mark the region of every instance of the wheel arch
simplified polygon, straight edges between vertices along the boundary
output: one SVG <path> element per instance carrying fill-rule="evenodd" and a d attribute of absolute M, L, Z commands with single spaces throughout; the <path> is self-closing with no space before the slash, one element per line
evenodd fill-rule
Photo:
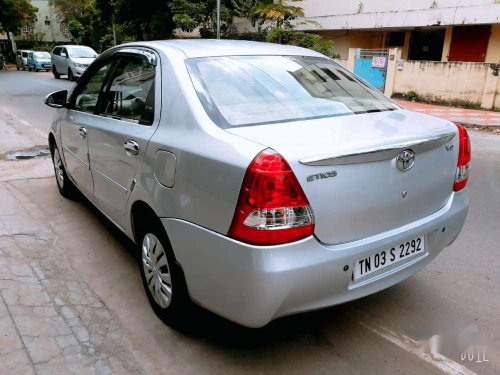
<path fill-rule="evenodd" d="M 141 234 L 142 236 L 147 228 L 148 224 L 158 224 L 164 227 L 159 217 L 156 212 L 149 204 L 142 200 L 136 200 L 131 206 L 130 215 L 132 234 L 134 241 L 139 245 Z"/>
<path fill-rule="evenodd" d="M 54 148 L 57 144 L 54 134 L 51 132 L 50 131 L 48 138 L 49 150 L 50 148 L 51 155 L 53 155 Z"/>

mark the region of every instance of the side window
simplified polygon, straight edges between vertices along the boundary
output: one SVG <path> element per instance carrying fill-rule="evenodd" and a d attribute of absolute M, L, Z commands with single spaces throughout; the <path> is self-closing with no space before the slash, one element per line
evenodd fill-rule
<path fill-rule="evenodd" d="M 60 47 L 56 47 L 53 52 L 54 55 L 59 56 L 60 54 L 61 47 L 60 49 Z"/>
<path fill-rule="evenodd" d="M 102 105 L 100 106 L 102 115 L 109 116 L 134 122 L 144 125 L 151 125 L 154 117 L 154 89 L 155 67 L 141 57 L 128 56 L 122 58 L 118 64 L 110 80 L 110 84 L 106 92 L 103 97 Z"/>
<path fill-rule="evenodd" d="M 64 57 L 68 57 L 67 49 L 65 48 L 61 48 L 60 53 L 60 55 Z"/>
<path fill-rule="evenodd" d="M 82 85 L 77 87 L 72 95 L 72 100 L 73 104 L 70 108 L 77 110 L 87 112 L 94 113 L 102 86 L 106 79 L 107 74 L 110 70 L 113 63 L 112 61 L 108 61 L 90 76 L 90 78 L 82 83 Z"/>

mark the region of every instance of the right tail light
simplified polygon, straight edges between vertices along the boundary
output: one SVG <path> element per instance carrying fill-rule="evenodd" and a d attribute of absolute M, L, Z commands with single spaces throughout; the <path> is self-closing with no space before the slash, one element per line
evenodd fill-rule
<path fill-rule="evenodd" d="M 459 134 L 459 153 L 456 174 L 455 176 L 454 191 L 459 191 L 465 188 L 467 184 L 471 167 L 471 148 L 470 139 L 467 131 L 465 127 L 459 124 L 456 124 Z"/>

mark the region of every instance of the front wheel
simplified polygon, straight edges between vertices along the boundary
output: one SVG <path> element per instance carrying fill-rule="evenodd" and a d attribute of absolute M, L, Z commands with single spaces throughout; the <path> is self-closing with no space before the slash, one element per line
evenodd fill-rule
<path fill-rule="evenodd" d="M 141 259 L 141 264 L 140 268 L 142 281 L 149 301 L 154 311 L 159 318 L 169 325 L 178 325 L 187 321 L 187 315 L 192 307 L 192 303 L 189 297 L 183 273 L 176 261 L 167 236 L 160 222 L 151 223 L 145 231 L 140 243 Z"/>
<path fill-rule="evenodd" d="M 70 81 L 74 81 L 75 79 L 73 73 L 71 69 L 68 69 L 68 78 Z"/>
<path fill-rule="evenodd" d="M 52 68 L 52 72 L 54 76 L 55 79 L 60 79 L 60 75 L 57 71 L 55 66 L 53 64 Z"/>
<path fill-rule="evenodd" d="M 58 148 L 54 145 L 53 147 L 52 156 L 53 163 L 58 189 L 61 195 L 67 198 L 74 198 L 76 195 L 77 189 L 73 183 L 68 177 L 59 152 Z"/>

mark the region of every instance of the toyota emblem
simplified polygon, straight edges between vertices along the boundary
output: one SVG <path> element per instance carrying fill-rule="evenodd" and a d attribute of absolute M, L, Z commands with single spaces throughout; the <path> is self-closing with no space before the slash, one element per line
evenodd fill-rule
<path fill-rule="evenodd" d="M 400 152 L 396 159 L 396 166 L 398 170 L 402 171 L 406 171 L 412 168 L 415 162 L 415 154 L 412 150 L 408 149 Z"/>

